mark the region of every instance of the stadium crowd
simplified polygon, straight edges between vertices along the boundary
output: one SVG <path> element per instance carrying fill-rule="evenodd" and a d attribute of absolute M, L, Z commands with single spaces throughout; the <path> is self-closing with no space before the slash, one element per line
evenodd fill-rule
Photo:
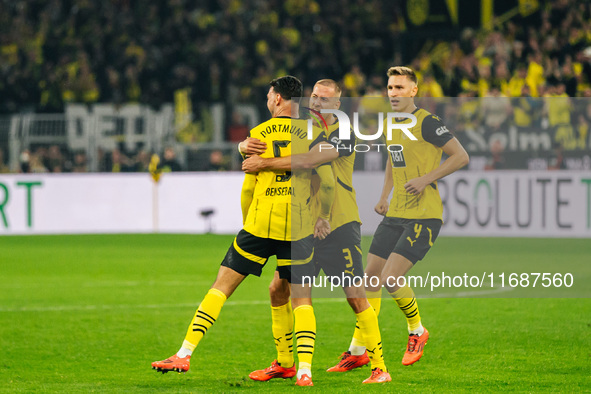
<path fill-rule="evenodd" d="M 328 77 L 340 81 L 347 97 L 383 94 L 384 71 L 392 64 L 410 64 L 420 76 L 419 95 L 437 97 L 522 97 L 591 97 L 591 3 L 574 0 L 555 0 L 543 2 L 540 10 L 523 23 L 509 21 L 498 25 L 491 31 L 466 28 L 453 41 L 428 40 L 423 47 L 413 51 L 404 50 L 396 43 L 409 33 L 399 3 L 385 0 L 320 2 L 316 0 L 223 0 L 217 1 L 159 0 L 146 3 L 135 0 L 109 0 L 98 2 L 87 0 L 2 0 L 0 7 L 0 115 L 22 111 L 62 112 L 66 103 L 75 102 L 88 103 L 105 102 L 118 104 L 136 102 L 158 107 L 164 103 L 174 102 L 177 107 L 188 107 L 198 117 L 212 103 L 221 102 L 230 106 L 239 103 L 264 103 L 269 80 L 279 75 L 291 73 L 308 82 Z M 194 142 L 190 135 L 182 142 Z"/>

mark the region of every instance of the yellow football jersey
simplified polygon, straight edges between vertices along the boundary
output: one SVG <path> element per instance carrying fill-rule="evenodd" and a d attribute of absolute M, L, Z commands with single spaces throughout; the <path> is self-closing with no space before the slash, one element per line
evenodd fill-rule
<path fill-rule="evenodd" d="M 313 228 L 309 207 L 311 171 L 301 171 L 294 177 L 290 171 L 262 171 L 257 174 L 253 197 L 245 220 L 244 229 L 255 236 L 286 241 L 298 240 L 312 234 Z M 287 156 L 297 153 L 302 153 L 298 147 L 306 145 L 307 150 L 313 141 L 307 140 L 307 121 L 300 119 L 292 119 L 288 117 L 275 117 L 257 126 L 250 131 L 250 136 L 267 143 L 267 151 L 260 156 L 266 158 Z"/>
<path fill-rule="evenodd" d="M 344 141 L 339 139 L 339 122 L 329 126 L 326 135 L 328 133 L 327 142 L 339 151 L 339 157 L 329 163 L 322 164 L 325 165 L 331 165 L 335 179 L 335 196 L 329 220 L 332 231 L 345 224 L 352 222 L 361 222 L 356 201 L 356 194 L 353 185 L 353 175 L 355 159 L 355 139 L 353 131 L 351 134 L 352 139 Z M 320 202 L 316 195 L 313 201 L 312 217 L 317 217 L 320 210 Z"/>
<path fill-rule="evenodd" d="M 389 209 L 386 216 L 391 217 L 414 219 L 442 219 L 443 208 L 436 181 L 427 187 L 422 193 L 416 196 L 406 192 L 404 185 L 410 180 L 425 175 L 440 165 L 442 154 L 442 146 L 454 137 L 438 117 L 423 109 L 418 108 L 411 113 L 417 118 L 417 124 L 409 130 L 417 140 L 412 140 L 404 134 L 403 130 L 397 129 L 393 130 L 391 139 L 386 139 L 389 156 L 389 163 L 392 167 L 393 185 L 393 195 L 389 205 Z M 402 124 L 411 123 L 411 119 L 406 118 L 395 121 Z M 387 130 L 386 123 L 383 130 Z"/>
<path fill-rule="evenodd" d="M 565 94 L 557 95 L 546 96 L 545 101 L 547 106 L 548 112 L 548 118 L 550 126 L 554 126 L 571 123 L 571 111 L 572 105 L 568 95 Z"/>

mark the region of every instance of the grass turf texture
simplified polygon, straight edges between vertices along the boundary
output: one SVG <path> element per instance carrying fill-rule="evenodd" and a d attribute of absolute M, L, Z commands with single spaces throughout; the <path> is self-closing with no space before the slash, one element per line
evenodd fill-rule
<path fill-rule="evenodd" d="M 179 348 L 194 310 L 212 282 L 232 237 L 209 235 L 94 235 L 90 236 L 56 236 L 0 237 L 0 350 L 0 391 L 24 392 L 233 392 L 251 389 L 262 392 L 296 391 L 295 380 L 250 381 L 247 376 L 251 370 L 267 367 L 275 357 L 268 301 L 268 285 L 275 265 L 272 260 L 261 278 L 249 277 L 226 304 L 218 320 L 198 347 L 188 374 L 159 374 L 150 369 L 150 362 L 170 356 Z M 435 392 L 448 391 L 549 391 L 574 392 L 591 390 L 591 302 L 589 298 L 570 299 L 518 298 L 435 298 L 419 300 L 422 318 L 431 335 L 422 361 L 408 368 L 400 363 L 407 339 L 405 319 L 392 300 L 383 299 L 380 321 L 386 361 L 393 379 L 391 383 L 362 388 L 366 391 L 386 392 L 397 391 Z M 458 272 L 478 260 L 497 268 L 516 270 L 516 263 L 556 267 L 556 262 L 568 261 L 579 266 L 579 277 L 588 280 L 589 240 L 440 238 L 433 252 L 415 268 L 419 272 L 447 267 Z M 343 300 L 318 299 L 315 304 L 318 328 L 313 370 L 315 390 L 330 392 L 357 392 L 371 371 L 366 367 L 347 373 L 325 373 L 349 344 L 355 317 Z"/>

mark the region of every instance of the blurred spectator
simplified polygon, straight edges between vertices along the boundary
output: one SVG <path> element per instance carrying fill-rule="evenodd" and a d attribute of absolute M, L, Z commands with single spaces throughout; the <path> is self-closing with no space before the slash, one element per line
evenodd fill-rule
<path fill-rule="evenodd" d="M 111 172 L 116 172 L 114 173 L 123 172 L 134 172 L 134 163 L 124 154 L 120 150 L 116 148 L 111 153 L 109 167 Z"/>
<path fill-rule="evenodd" d="M 524 81 L 521 85 L 521 94 L 511 99 L 513 111 L 513 123 L 517 128 L 518 131 L 528 132 L 535 125 L 539 126 L 539 121 L 540 111 L 543 104 L 540 99 L 535 99 L 531 97 L 529 85 Z"/>
<path fill-rule="evenodd" d="M 239 112 L 235 111 L 232 114 L 231 123 L 227 131 L 228 140 L 232 142 L 240 142 L 244 140 L 247 136 L 249 132 L 249 128 L 244 122 L 242 116 Z"/>
<path fill-rule="evenodd" d="M 19 172 L 24 173 L 30 173 L 31 171 L 31 167 L 30 163 L 31 159 L 31 155 L 30 150 L 27 149 L 23 150 L 19 156 Z"/>
<path fill-rule="evenodd" d="M 456 114 L 469 121 L 464 129 L 477 129 L 483 120 L 489 129 L 500 130 L 512 119 L 520 128 L 540 121 L 540 108 L 533 108 L 533 114 L 526 114 L 526 108 L 537 102 L 530 100 L 510 101 L 517 107 L 513 117 L 507 107 L 508 97 L 546 97 L 545 125 L 554 131 L 553 139 L 565 150 L 588 148 L 590 116 L 575 112 L 568 97 L 591 97 L 591 2 L 575 0 L 550 0 L 540 3 L 540 10 L 529 17 L 495 24 L 492 30 L 463 29 L 456 39 L 451 29 L 445 32 L 407 30 L 399 3 L 385 0 L 320 2 L 316 0 L 264 1 L 255 0 L 217 1 L 156 0 L 152 2 L 68 0 L 32 1 L 0 1 L 0 114 L 20 111 L 63 112 L 65 103 L 115 103 L 137 102 L 157 107 L 164 103 L 175 102 L 175 122 L 178 141 L 189 144 L 211 141 L 214 121 L 208 106 L 215 102 L 231 108 L 238 103 L 257 103 L 262 119 L 269 116 L 263 104 L 269 81 L 277 75 L 289 73 L 296 75 L 307 85 L 320 78 L 333 78 L 343 84 L 343 96 L 375 95 L 374 85 L 383 93 L 384 70 L 392 64 L 412 64 L 421 80 L 419 95 L 433 97 L 494 97 L 480 109 L 474 100 L 462 100 Z M 145 169 L 144 153 L 114 152 L 99 156 L 99 168 L 110 171 L 140 171 Z M 48 171 L 70 171 L 71 157 L 62 146 L 61 157 L 51 146 L 48 152 L 35 152 Z M 226 128 L 227 140 L 237 141 L 244 132 L 244 125 L 232 115 Z M 19 170 L 30 172 L 32 155 L 24 151 Z M 393 33 L 399 45 L 392 45 Z"/>
<path fill-rule="evenodd" d="M 482 115 L 484 120 L 484 124 L 487 128 L 487 132 L 493 132 L 502 129 L 504 130 L 512 110 L 510 99 L 501 94 L 500 87 L 497 85 L 493 85 L 490 90 L 488 97 L 481 99 L 481 105 Z"/>
<path fill-rule="evenodd" d="M 88 172 L 87 161 L 86 153 L 82 151 L 79 151 L 75 153 L 72 167 L 72 172 L 81 173 Z"/>
<path fill-rule="evenodd" d="M 419 90 L 418 95 L 422 97 L 444 97 L 443 90 L 441 86 L 434 78 L 432 74 L 428 73 L 424 75 L 423 83 L 419 82 L 420 86 Z"/>
<path fill-rule="evenodd" d="M 42 157 L 40 152 L 39 150 L 32 154 L 30 156 L 30 172 L 33 173 L 48 173 L 49 171 L 45 166 L 43 163 Z"/>
<path fill-rule="evenodd" d="M 47 169 L 51 172 L 64 172 L 64 163 L 65 161 L 59 146 L 55 145 L 50 145 L 47 156 Z"/>
<path fill-rule="evenodd" d="M 164 152 L 163 159 L 161 166 L 163 172 L 173 172 L 182 171 L 181 165 L 176 158 L 176 154 L 174 148 L 170 147 L 166 147 Z"/>
<path fill-rule="evenodd" d="M 366 77 L 357 63 L 351 67 L 350 71 L 346 73 L 343 79 L 343 84 L 346 91 L 344 95 L 351 97 L 357 97 L 362 95 L 365 85 Z"/>
<path fill-rule="evenodd" d="M 591 3 L 574 0 L 549 0 L 531 17 L 497 25 L 493 31 L 465 29 L 456 41 L 432 34 L 433 43 L 417 54 L 412 48 L 391 50 L 391 30 L 403 40 L 417 37 L 413 32 L 406 32 L 398 2 L 375 0 L 364 2 L 293 0 L 288 2 L 255 0 L 194 2 L 175 0 L 157 0 L 145 6 L 137 2 L 72 0 L 2 2 L 0 8 L 0 112 L 14 112 L 30 104 L 43 111 L 61 111 L 64 102 L 140 102 L 153 105 L 174 101 L 174 91 L 190 88 L 193 113 L 202 102 L 255 102 L 264 95 L 268 81 L 278 74 L 295 72 L 304 82 L 325 78 L 340 79 L 345 89 L 344 96 L 362 96 L 367 83 L 392 63 L 413 65 L 425 84 L 423 94 L 437 97 L 441 91 L 447 96 L 456 96 L 462 91 L 477 91 L 481 96 L 488 91 L 489 75 L 498 83 L 503 94 L 513 96 L 519 93 L 524 68 L 532 97 L 538 97 L 547 77 L 554 76 L 563 81 L 570 96 L 581 93 L 591 81 L 591 65 L 585 51 L 591 44 Z M 520 79 L 509 88 L 509 82 L 517 73 Z M 433 74 L 433 83 L 426 77 Z"/>
<path fill-rule="evenodd" d="M 1 148 L 0 151 L 0 174 L 7 173 L 11 172 L 10 171 L 10 169 L 4 160 L 4 152 Z"/>
<path fill-rule="evenodd" d="M 566 166 L 564 162 L 563 151 L 563 146 L 559 143 L 554 143 L 553 148 L 553 155 L 550 159 L 549 165 L 548 168 L 550 170 L 555 170 L 566 169 Z"/>
<path fill-rule="evenodd" d="M 138 172 L 147 172 L 150 161 L 151 156 L 144 149 L 140 149 L 137 154 L 135 158 L 135 171 Z"/>
<path fill-rule="evenodd" d="M 502 144 L 499 140 L 495 140 L 491 145 L 490 149 L 491 157 L 487 164 L 485 166 L 485 170 L 497 170 L 505 168 L 505 160 L 503 156 L 504 149 Z"/>
<path fill-rule="evenodd" d="M 213 171 L 228 171 L 230 168 L 230 162 L 229 158 L 225 156 L 221 150 L 213 150 L 210 154 L 209 162 L 209 166 L 208 170 Z"/>

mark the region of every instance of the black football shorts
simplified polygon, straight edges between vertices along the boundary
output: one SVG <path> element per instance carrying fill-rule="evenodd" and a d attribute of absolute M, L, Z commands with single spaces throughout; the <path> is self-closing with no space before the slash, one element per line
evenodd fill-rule
<path fill-rule="evenodd" d="M 401 218 L 385 217 L 379 225 L 375 233 L 370 247 L 369 252 L 387 260 L 391 253 L 396 253 L 401 255 L 409 260 L 414 264 L 418 261 L 423 259 L 426 254 L 434 243 L 438 235 L 442 225 L 442 221 L 438 219 L 405 219 Z"/>
<path fill-rule="evenodd" d="M 341 278 L 349 276 L 351 280 L 355 277 L 363 277 L 364 273 L 361 245 L 360 222 L 350 222 L 339 227 L 333 231 L 323 240 L 316 239 L 314 245 L 314 252 L 315 272 L 317 276 L 321 268 L 327 276 Z"/>
<path fill-rule="evenodd" d="M 260 276 L 268 258 L 274 255 L 277 257 L 277 270 L 282 279 L 286 279 L 291 283 L 301 283 L 301 276 L 310 276 L 314 275 L 313 256 L 313 235 L 296 241 L 283 241 L 259 237 L 252 234 L 242 229 L 234 240 L 221 264 L 245 276 L 251 275 Z"/>

